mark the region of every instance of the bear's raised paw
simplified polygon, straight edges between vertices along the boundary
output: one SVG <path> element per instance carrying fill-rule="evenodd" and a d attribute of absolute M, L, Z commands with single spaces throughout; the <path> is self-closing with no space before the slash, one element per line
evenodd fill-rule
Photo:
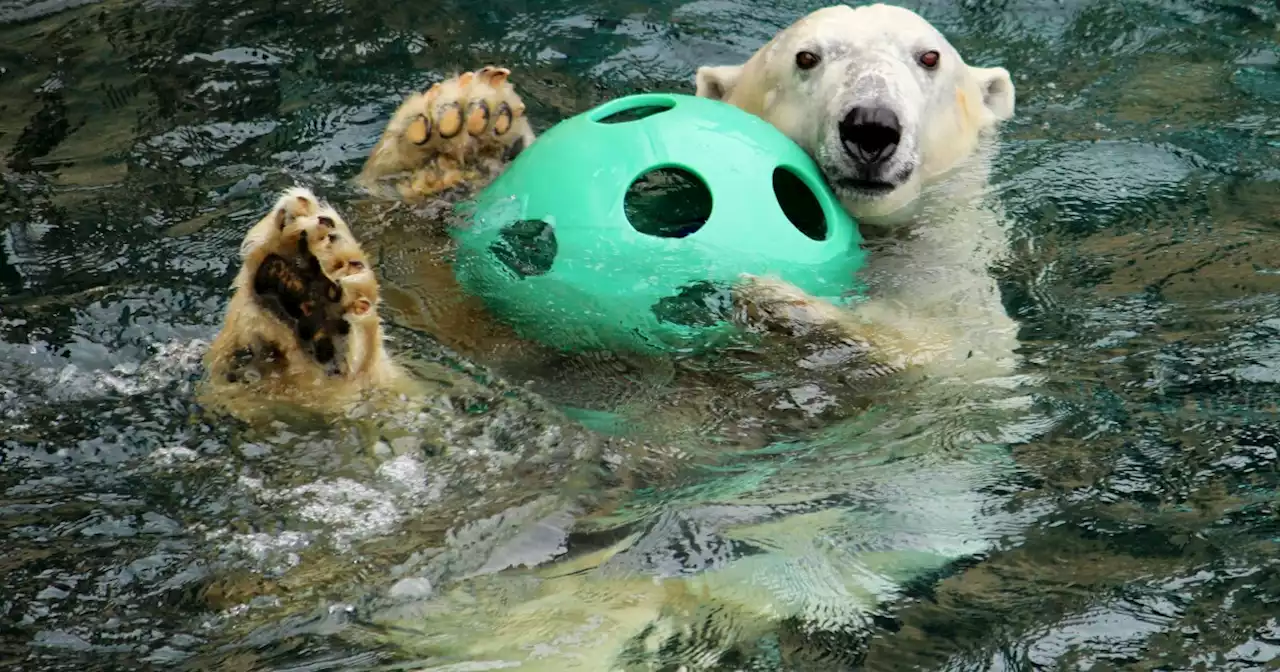
<path fill-rule="evenodd" d="M 286 191 L 267 215 L 247 233 L 241 245 L 242 266 L 223 327 L 211 348 L 212 370 L 230 381 L 259 379 L 272 373 L 286 376 L 294 383 L 316 383 L 335 377 L 357 382 L 387 373 L 392 367 L 383 349 L 381 324 L 377 311 L 379 287 L 366 254 L 342 217 L 307 189 L 296 186 Z"/>
<path fill-rule="evenodd" d="M 525 114 L 525 105 L 509 81 L 510 69 L 486 66 L 436 83 L 427 90 L 410 95 L 399 106 L 370 155 L 357 181 L 367 189 L 376 190 L 383 185 L 392 187 L 400 198 L 415 200 L 435 195 L 459 185 L 479 187 L 496 176 L 503 166 L 535 139 Z"/>

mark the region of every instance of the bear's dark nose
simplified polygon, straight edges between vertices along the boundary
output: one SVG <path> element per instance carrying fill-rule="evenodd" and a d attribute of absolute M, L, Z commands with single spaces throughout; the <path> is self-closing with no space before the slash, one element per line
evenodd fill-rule
<path fill-rule="evenodd" d="M 869 165 L 888 160 L 896 150 L 901 137 L 901 127 L 898 117 L 892 110 L 878 107 L 854 107 L 839 124 L 839 132 L 844 150 L 857 162 Z"/>

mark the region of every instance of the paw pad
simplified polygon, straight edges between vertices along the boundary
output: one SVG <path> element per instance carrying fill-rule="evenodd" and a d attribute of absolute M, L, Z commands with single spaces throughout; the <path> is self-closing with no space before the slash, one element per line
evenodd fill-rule
<path fill-rule="evenodd" d="M 432 127 L 431 119 L 425 115 L 418 115 L 408 126 L 405 133 L 406 138 L 412 143 L 419 146 L 425 144 L 430 138 Z"/>
<path fill-rule="evenodd" d="M 328 363 L 333 362 L 336 356 L 336 349 L 332 340 L 323 334 L 323 332 L 318 332 L 314 339 L 314 357 L 321 363 Z"/>
<path fill-rule="evenodd" d="M 365 263 L 359 260 L 352 260 L 336 259 L 330 265 L 329 275 L 337 279 L 360 273 L 365 269 Z"/>
<path fill-rule="evenodd" d="M 473 136 L 477 136 L 483 133 L 489 127 L 490 111 L 488 104 L 483 100 L 478 100 L 470 102 L 467 108 L 466 127 L 469 134 Z"/>
<path fill-rule="evenodd" d="M 403 127 L 403 136 L 409 143 L 419 146 L 428 144 L 434 134 L 444 140 L 451 140 L 458 137 L 464 129 L 471 137 L 481 137 L 492 131 L 493 136 L 505 136 L 524 112 L 524 107 L 509 83 L 510 69 L 486 66 L 477 71 L 464 73 L 454 78 L 433 84 L 420 98 L 423 112 L 416 115 Z"/>
<path fill-rule="evenodd" d="M 382 191 L 388 186 L 404 198 L 415 199 L 441 193 L 458 185 L 491 177 L 503 164 L 516 156 L 533 135 L 525 116 L 525 106 L 510 82 L 510 70 L 490 65 L 446 79 L 406 98 L 397 109 L 378 143 L 371 153 L 358 179 L 364 186 Z"/>
<path fill-rule="evenodd" d="M 497 115 L 494 120 L 493 127 L 496 136 L 500 136 L 505 135 L 510 129 L 513 123 L 513 113 L 511 108 L 505 101 L 499 104 Z"/>
<path fill-rule="evenodd" d="M 463 118 L 460 106 L 457 102 L 449 102 L 441 105 L 437 108 L 436 115 L 439 121 L 438 125 L 440 136 L 446 139 L 450 139 L 458 135 L 462 128 L 463 124 Z"/>
<path fill-rule="evenodd" d="M 236 288 L 238 292 L 246 289 L 257 308 L 292 332 L 292 339 L 276 331 L 272 337 L 288 339 L 288 347 L 276 359 L 288 363 L 309 360 L 328 375 L 349 376 L 357 372 L 352 357 L 367 356 L 367 351 L 348 342 L 360 327 L 359 339 L 379 338 L 377 308 L 378 285 L 369 261 L 347 223 L 337 211 L 304 187 L 293 187 L 280 197 L 266 221 L 268 227 L 279 223 L 282 230 L 261 243 L 263 249 L 247 285 Z M 236 352 L 230 376 L 242 381 L 253 372 L 242 371 L 245 353 Z M 248 355 L 255 367 L 272 360 L 256 347 Z"/>
<path fill-rule="evenodd" d="M 298 186 L 289 189 L 279 198 L 275 206 L 277 227 L 282 231 L 294 218 L 313 215 L 319 210 L 318 202 L 310 190 L 304 187 Z"/>

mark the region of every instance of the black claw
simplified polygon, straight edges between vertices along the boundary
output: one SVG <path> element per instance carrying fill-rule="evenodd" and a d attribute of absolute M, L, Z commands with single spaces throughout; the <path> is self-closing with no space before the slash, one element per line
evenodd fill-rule
<path fill-rule="evenodd" d="M 513 143 L 507 147 L 503 154 L 503 161 L 513 161 L 525 148 L 525 140 L 523 137 L 518 139 Z"/>

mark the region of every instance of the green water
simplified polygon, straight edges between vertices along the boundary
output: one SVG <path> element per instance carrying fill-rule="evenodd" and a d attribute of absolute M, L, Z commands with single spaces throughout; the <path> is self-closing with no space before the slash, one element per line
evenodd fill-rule
<path fill-rule="evenodd" d="M 400 319 L 392 347 L 439 383 L 439 398 L 415 417 L 251 427 L 206 414 L 192 398 L 203 349 L 219 324 L 242 233 L 288 184 L 311 184 L 337 204 L 401 95 L 453 71 L 495 61 L 512 68 L 538 130 L 610 97 L 645 90 L 690 91 L 697 64 L 737 62 L 813 5 L 756 1 L 671 3 L 457 3 L 0 1 L 0 563 L 0 668 L 19 670 L 224 669 L 228 670 L 603 669 L 654 670 L 1262 670 L 1280 665 L 1280 407 L 1280 13 L 1273 1 L 1083 2 L 1072 0 L 909 4 L 945 32 L 973 64 L 1006 66 L 1017 83 L 1018 114 L 1005 128 L 994 190 L 1011 217 L 1015 256 L 999 271 L 1007 307 L 1021 323 L 1023 370 L 982 394 L 855 393 L 840 375 L 793 366 L 726 388 L 698 388 L 681 369 L 603 358 L 504 374 L 540 396 L 460 357 Z M 388 254 L 379 266 L 394 286 L 397 260 Z M 749 370 L 750 352 L 719 364 Z M 395 243 L 412 250 L 411 225 Z"/>

